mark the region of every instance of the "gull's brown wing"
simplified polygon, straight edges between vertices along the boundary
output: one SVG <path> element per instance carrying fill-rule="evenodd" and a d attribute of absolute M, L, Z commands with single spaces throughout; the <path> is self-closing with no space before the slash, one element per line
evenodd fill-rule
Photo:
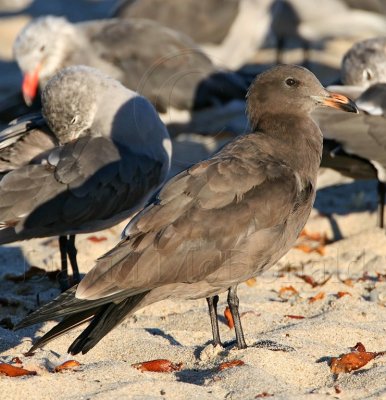
<path fill-rule="evenodd" d="M 126 230 L 127 238 L 99 260 L 81 283 L 77 292 L 82 299 L 92 299 L 124 293 L 129 296 L 170 283 L 183 282 L 187 283 L 213 279 L 210 274 L 217 273 L 216 278 L 221 281 L 221 268 L 230 256 L 229 252 L 235 247 L 242 248 L 242 243 L 254 235 L 256 243 L 248 257 L 256 256 L 256 260 L 243 259 L 240 266 L 235 267 L 234 273 L 240 275 L 239 268 L 245 268 L 248 262 L 255 268 L 268 260 L 259 259 L 259 254 L 265 254 L 265 249 L 270 248 L 273 256 L 276 241 L 280 237 L 281 229 L 293 211 L 302 194 L 304 187 L 309 186 L 309 182 L 302 187 L 296 174 L 285 164 L 274 159 L 261 149 L 258 135 L 249 135 L 236 140 L 210 159 L 202 162 L 175 177 L 165 185 L 156 201 L 135 217 Z"/>

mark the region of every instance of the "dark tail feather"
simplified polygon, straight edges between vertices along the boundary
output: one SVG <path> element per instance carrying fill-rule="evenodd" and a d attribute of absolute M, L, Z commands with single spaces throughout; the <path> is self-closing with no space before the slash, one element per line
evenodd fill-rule
<path fill-rule="evenodd" d="M 106 304 L 97 312 L 89 325 L 75 341 L 71 345 L 67 351 L 73 355 L 80 353 L 85 354 L 92 348 L 109 332 L 127 316 L 140 302 L 144 298 L 148 292 L 144 292 L 130 297 L 119 303 L 112 303 Z"/>
<path fill-rule="evenodd" d="M 128 296 L 123 293 L 95 300 L 82 300 L 75 297 L 77 286 L 75 286 L 60 295 L 52 301 L 46 304 L 30 314 L 16 325 L 14 329 L 17 330 L 27 326 L 46 321 L 63 317 L 68 317 L 69 315 L 78 314 L 82 312 L 86 312 L 92 309 L 94 310 L 103 305 L 115 301 L 119 302 L 125 299 Z"/>
<path fill-rule="evenodd" d="M 98 311 L 99 307 L 91 309 L 65 318 L 53 328 L 49 331 L 42 337 L 38 339 L 34 345 L 30 348 L 29 352 L 33 352 L 33 351 L 46 345 L 47 343 L 74 328 L 90 320 Z"/>

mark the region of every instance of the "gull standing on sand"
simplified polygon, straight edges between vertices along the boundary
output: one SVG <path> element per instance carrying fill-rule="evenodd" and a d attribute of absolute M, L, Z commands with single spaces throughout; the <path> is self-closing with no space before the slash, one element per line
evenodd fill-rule
<path fill-rule="evenodd" d="M 348 98 L 328 92 L 311 72 L 301 67 L 288 65 L 275 67 L 259 75 L 249 89 L 247 111 L 253 128 L 251 133 L 236 139 L 212 157 L 189 168 L 166 183 L 156 198 L 127 225 L 121 242 L 97 261 L 94 267 L 79 284 L 21 321 L 18 328 L 63 316 L 62 321 L 36 342 L 31 351 L 44 345 L 52 339 L 87 321 L 89 325 L 71 345 L 68 350 L 71 354 L 86 353 L 120 322 L 140 308 L 166 298 L 185 299 L 207 298 L 215 345 L 221 345 L 217 316 L 218 295 L 228 290 L 228 302 L 235 324 L 237 345 L 240 349 L 246 346 L 238 310 L 237 285 L 271 267 L 292 247 L 308 218 L 315 198 L 316 179 L 322 153 L 322 134 L 309 114 L 318 105 L 325 105 L 356 113 L 356 107 Z"/>
<path fill-rule="evenodd" d="M 113 226 L 140 210 L 166 178 L 170 166 L 171 152 L 171 143 L 167 130 L 150 102 L 99 71 L 83 65 L 65 68 L 48 82 L 42 94 L 42 115 L 36 115 L 31 119 L 25 118 L 0 133 L 0 244 L 40 237 L 59 236 L 62 265 L 62 286 L 68 286 L 67 275 L 67 255 L 73 268 L 74 280 L 80 282 L 74 243 L 75 234 L 98 231 Z"/>

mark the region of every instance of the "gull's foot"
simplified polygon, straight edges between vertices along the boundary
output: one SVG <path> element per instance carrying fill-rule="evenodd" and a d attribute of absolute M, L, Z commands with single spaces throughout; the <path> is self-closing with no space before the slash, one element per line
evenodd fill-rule
<path fill-rule="evenodd" d="M 291 347 L 292 346 L 285 345 L 269 340 L 261 340 L 252 345 L 252 347 L 263 348 L 273 351 L 277 351 L 290 352 L 295 351 L 295 348 Z"/>

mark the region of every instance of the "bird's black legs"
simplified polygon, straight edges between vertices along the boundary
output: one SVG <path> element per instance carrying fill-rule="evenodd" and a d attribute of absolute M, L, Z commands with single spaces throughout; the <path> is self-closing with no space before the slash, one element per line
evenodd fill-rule
<path fill-rule="evenodd" d="M 73 279 L 72 283 L 75 284 L 80 282 L 80 276 L 77 261 L 77 250 L 75 246 L 75 235 L 71 235 L 67 236 L 59 236 L 59 244 L 61 260 L 61 271 L 59 277 L 59 284 L 62 291 L 66 290 L 71 286 L 68 274 L 68 263 L 67 256 L 69 260 L 73 271 Z"/>
<path fill-rule="evenodd" d="M 68 272 L 67 251 L 67 245 L 68 243 L 67 236 L 60 236 L 59 239 L 59 245 L 61 261 L 61 271 L 59 275 L 59 279 L 58 279 L 61 290 L 63 291 L 67 290 L 70 286 L 69 283 Z"/>
<path fill-rule="evenodd" d="M 239 349 L 243 349 L 247 348 L 245 341 L 243 332 L 241 324 L 240 316 L 238 310 L 239 304 L 239 300 L 237 296 L 237 285 L 236 285 L 229 288 L 227 301 L 233 318 L 236 337 L 237 345 Z"/>
<path fill-rule="evenodd" d="M 209 297 L 206 299 L 208 304 L 212 330 L 213 338 L 213 345 L 215 346 L 219 345 L 222 346 L 221 340 L 220 338 L 218 322 L 217 313 L 217 306 L 219 299 L 219 297 L 220 296 L 216 295 L 212 297 Z"/>
<path fill-rule="evenodd" d="M 73 273 L 73 284 L 76 284 L 80 282 L 80 275 L 78 266 L 77 261 L 77 250 L 75 246 L 75 235 L 70 235 L 68 239 L 67 252 L 72 269 Z"/>
<path fill-rule="evenodd" d="M 384 210 L 385 198 L 386 190 L 385 183 L 380 181 L 378 181 L 378 212 L 377 223 L 378 227 L 383 228 L 384 228 Z"/>

